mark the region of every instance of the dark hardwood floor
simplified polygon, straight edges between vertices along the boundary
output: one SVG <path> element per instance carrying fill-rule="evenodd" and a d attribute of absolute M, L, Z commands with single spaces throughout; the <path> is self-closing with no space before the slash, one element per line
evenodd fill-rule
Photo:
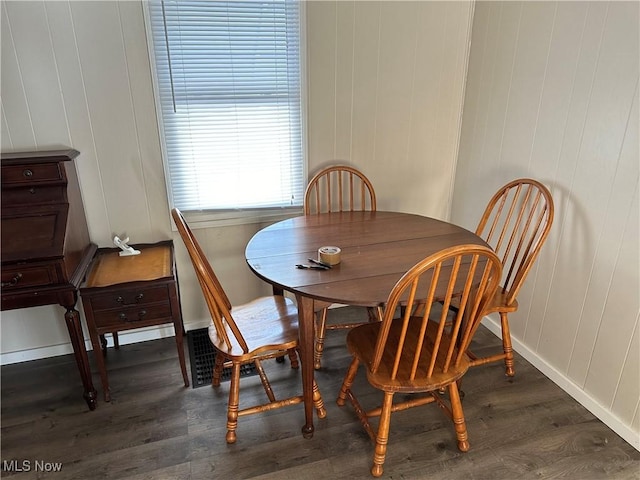
<path fill-rule="evenodd" d="M 82 398 L 78 373 L 71 355 L 1 367 L 1 476 L 14 479 L 33 478 L 70 479 L 339 479 L 368 478 L 374 447 L 348 404 L 340 409 L 334 402 L 349 360 L 344 344 L 345 331 L 332 331 L 328 332 L 323 369 L 316 375 L 327 409 L 327 418 L 315 421 L 315 437 L 307 441 L 300 435 L 304 417 L 300 405 L 239 419 L 238 441 L 234 446 L 224 443 L 228 381 L 216 390 L 208 386 L 184 389 L 173 338 L 122 346 L 119 351 L 109 348 L 107 363 L 112 393 L 111 404 L 105 403 L 99 391 L 98 408 L 91 413 Z M 506 379 L 501 363 L 472 369 L 463 379 L 464 407 L 471 447 L 469 453 L 458 452 L 452 423 L 432 404 L 393 414 L 384 479 L 640 479 L 640 453 L 519 356 L 516 356 L 516 378 Z M 266 366 L 276 394 L 300 389 L 299 372 L 272 361 Z M 359 397 L 365 408 L 376 406 L 382 395 L 369 387 L 362 371 L 356 381 Z M 482 327 L 473 343 L 476 351 L 499 346 L 499 340 Z M 241 400 L 264 394 L 257 376 L 243 379 Z M 330 316 L 365 315 L 363 310 L 347 308 L 331 310 Z M 100 385 L 98 374 L 93 374 L 96 387 Z"/>

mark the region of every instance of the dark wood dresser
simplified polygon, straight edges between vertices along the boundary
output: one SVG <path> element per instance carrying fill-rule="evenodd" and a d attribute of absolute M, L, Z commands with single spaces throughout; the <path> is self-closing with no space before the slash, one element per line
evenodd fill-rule
<path fill-rule="evenodd" d="M 66 309 L 65 319 L 84 389 L 84 397 L 91 411 L 96 408 L 96 391 L 92 384 L 91 373 L 78 310 L 76 306 L 79 286 L 98 247 L 90 241 L 74 160 L 80 154 L 74 149 L 52 151 L 1 153 L 1 310 L 7 310 L 53 304 L 58 304 Z"/>

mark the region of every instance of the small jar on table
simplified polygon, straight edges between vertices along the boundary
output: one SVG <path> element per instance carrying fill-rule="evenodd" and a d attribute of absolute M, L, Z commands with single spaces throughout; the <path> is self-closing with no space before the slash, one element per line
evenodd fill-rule
<path fill-rule="evenodd" d="M 106 343 L 103 336 L 107 333 L 113 334 L 116 347 L 118 346 L 117 332 L 172 323 L 174 327 L 179 360 L 185 387 L 189 386 L 184 353 L 183 342 L 184 331 L 179 300 L 173 245 L 172 240 L 162 242 L 135 246 L 141 253 L 137 255 L 120 256 L 118 248 L 99 248 L 91 265 L 85 284 L 80 288 L 80 292 L 96 362 L 100 375 L 104 393 L 104 401 L 110 401 L 109 385 L 105 362 Z"/>

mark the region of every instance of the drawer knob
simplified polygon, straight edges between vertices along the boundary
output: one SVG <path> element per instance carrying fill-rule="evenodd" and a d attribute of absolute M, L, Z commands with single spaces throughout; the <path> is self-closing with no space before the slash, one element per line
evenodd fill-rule
<path fill-rule="evenodd" d="M 122 305 L 131 305 L 134 303 L 126 303 L 125 304 L 124 299 L 121 295 L 116 298 L 116 302 Z M 144 296 L 141 292 L 140 294 L 136 295 L 135 300 L 135 304 L 140 303 Z"/>
<path fill-rule="evenodd" d="M 136 320 L 130 319 L 128 318 L 126 313 L 120 313 L 119 315 L 119 319 L 124 322 L 132 322 Z M 146 316 L 147 312 L 146 310 L 142 310 L 138 312 L 138 318 L 140 321 L 144 317 Z"/>
<path fill-rule="evenodd" d="M 33 174 L 32 170 L 29 169 L 25 169 L 23 172 L 23 176 L 26 178 L 30 178 L 34 175 Z"/>
<path fill-rule="evenodd" d="M 1 282 L 1 286 L 2 288 L 6 287 L 15 286 L 19 281 L 22 277 L 22 273 L 17 273 L 10 281 L 6 282 Z"/>

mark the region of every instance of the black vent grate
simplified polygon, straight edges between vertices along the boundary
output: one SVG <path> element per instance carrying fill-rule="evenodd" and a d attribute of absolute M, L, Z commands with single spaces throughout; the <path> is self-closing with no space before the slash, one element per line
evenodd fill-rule
<path fill-rule="evenodd" d="M 193 389 L 206 385 L 211 385 L 214 362 L 216 353 L 209 340 L 207 328 L 203 328 L 189 331 L 187 335 L 191 368 L 192 382 Z M 246 364 L 241 366 L 241 376 L 249 376 L 257 374 L 254 364 Z M 224 368 L 221 377 L 221 381 L 229 381 L 231 374 L 231 368 Z"/>

